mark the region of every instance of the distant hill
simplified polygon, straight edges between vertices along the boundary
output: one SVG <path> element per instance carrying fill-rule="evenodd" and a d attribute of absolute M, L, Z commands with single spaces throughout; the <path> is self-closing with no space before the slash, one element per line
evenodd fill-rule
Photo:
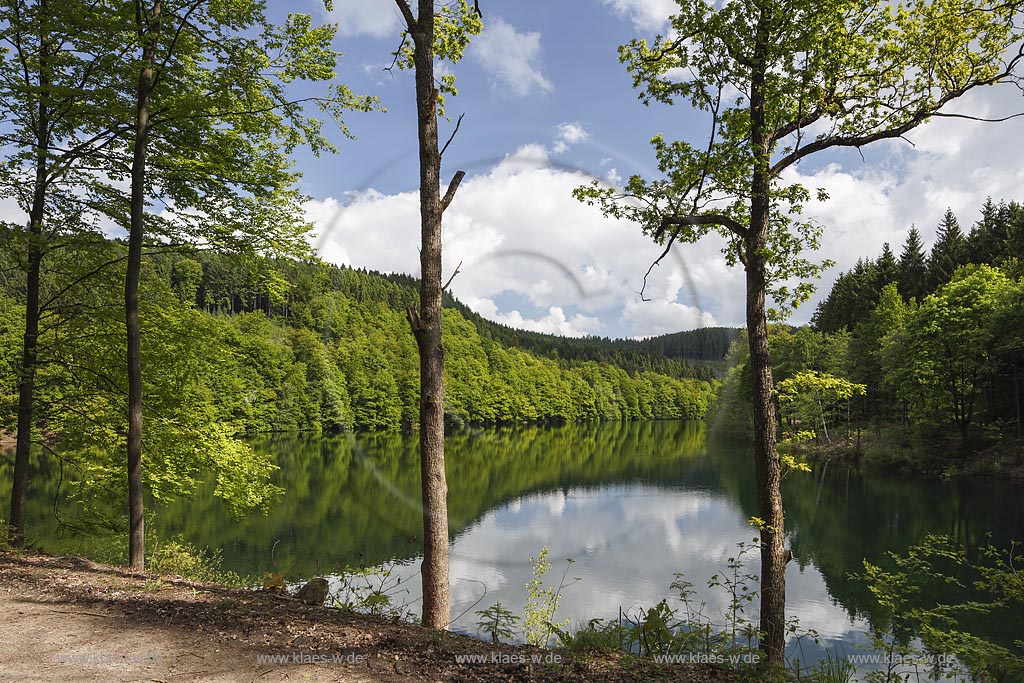
<path fill-rule="evenodd" d="M 707 379 L 720 374 L 730 344 L 742 333 L 740 328 L 712 327 L 672 333 L 640 340 L 599 337 L 569 337 L 514 328 L 485 318 L 446 292 L 444 306 L 456 309 L 475 326 L 481 337 L 491 339 L 505 346 L 523 349 L 540 356 L 568 361 L 590 361 L 611 363 L 630 371 L 649 370 L 677 377 L 699 377 Z M 394 306 L 414 306 L 418 300 L 418 279 L 404 274 L 389 274 L 357 269 L 371 278 L 379 278 L 400 289 L 401 293 L 389 287 L 382 287 L 375 296 Z M 375 289 L 360 292 L 346 291 L 349 296 L 363 295 L 373 300 Z M 324 266 L 339 271 L 353 270 L 342 266 Z"/>

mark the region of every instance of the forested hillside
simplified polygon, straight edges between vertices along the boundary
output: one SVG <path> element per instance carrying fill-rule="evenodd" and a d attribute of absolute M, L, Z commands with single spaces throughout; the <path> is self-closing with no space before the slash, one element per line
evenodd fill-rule
<path fill-rule="evenodd" d="M 200 396 L 190 398 L 213 419 L 251 432 L 305 430 L 383 430 L 414 424 L 418 409 L 418 369 L 415 345 L 404 310 L 416 302 L 416 280 L 315 263 L 168 250 L 149 255 L 143 297 L 159 330 L 149 330 L 145 347 L 154 388 L 167 385 L 167 378 L 191 368 L 187 381 Z M 572 340 L 512 330 L 487 322 L 450 298 L 444 313 L 447 419 L 454 424 L 666 418 L 697 418 L 704 414 L 711 390 L 709 369 L 695 369 L 680 360 L 688 340 L 675 336 L 675 357 L 647 351 L 657 340 L 626 342 L 596 339 Z M 101 312 L 117 300 L 119 243 L 91 243 L 95 263 L 114 262 L 79 282 L 65 281 L 62 270 L 45 287 L 59 297 L 43 336 L 54 341 L 47 377 L 54 393 L 85 379 L 77 368 L 86 357 L 109 355 L 112 365 L 120 342 L 115 322 Z M 3 358 L 5 375 L 3 400 L 10 405 L 15 387 L 14 372 L 19 336 L 17 307 L 23 291 L 14 263 L 4 268 Z M 727 345 L 731 330 L 697 331 L 690 347 L 702 358 L 715 360 Z M 116 395 L 117 382 L 111 379 L 93 387 Z M 111 288 L 109 300 L 96 299 L 104 287 Z M 162 345 L 157 339 L 168 334 L 176 340 Z M 95 300 L 87 304 L 81 298 L 87 290 Z M 101 335 L 110 348 L 94 343 Z M 117 378 L 113 369 L 103 377 Z"/>
<path fill-rule="evenodd" d="M 968 232 L 962 230 L 956 217 L 948 210 L 937 230 L 937 240 L 926 253 L 917 229 L 911 229 L 898 259 L 887 244 L 877 259 L 862 258 L 851 271 L 841 274 L 815 313 L 812 326 L 794 330 L 778 327 L 770 337 L 775 381 L 779 387 L 784 428 L 791 436 L 809 429 L 818 443 L 831 442 L 859 426 L 867 429 L 868 456 L 887 463 L 946 473 L 975 466 L 979 451 L 1012 458 L 1006 441 L 1021 438 L 1021 386 L 1024 367 L 1024 269 L 1019 259 L 1024 250 L 1024 206 L 1015 202 L 997 204 L 989 200 Z M 736 351 L 737 368 L 731 370 L 716 413 L 729 423 L 744 420 L 746 395 L 740 387 L 748 382 L 742 352 Z M 989 461 L 985 466 L 1003 467 L 1003 463 Z"/>
<path fill-rule="evenodd" d="M 196 307 L 212 313 L 235 313 L 260 311 L 307 327 L 313 324 L 309 312 L 315 298 L 333 290 L 358 303 L 382 303 L 399 313 L 418 303 L 418 280 L 405 274 L 388 274 L 362 269 L 354 269 L 317 262 L 243 260 L 229 255 L 198 252 L 187 256 L 181 254 L 165 256 L 159 261 L 164 274 L 173 284 L 180 296 L 191 301 L 194 295 Z M 594 361 L 613 364 L 631 373 L 648 370 L 679 378 L 714 379 L 716 365 L 724 360 L 730 345 L 741 331 L 735 328 L 704 328 L 668 334 L 641 340 L 589 337 L 573 338 L 512 328 L 483 318 L 446 292 L 444 299 L 445 307 L 454 309 L 475 327 L 479 335 L 507 347 L 516 347 L 540 356 L 572 362 Z"/>

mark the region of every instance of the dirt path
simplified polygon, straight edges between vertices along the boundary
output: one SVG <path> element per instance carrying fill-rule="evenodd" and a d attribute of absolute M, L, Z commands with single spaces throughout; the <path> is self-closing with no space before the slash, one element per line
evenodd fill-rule
<path fill-rule="evenodd" d="M 408 683 L 447 681 L 470 683 L 673 681 L 699 683 L 728 680 L 727 672 L 711 667 L 657 665 L 630 657 L 573 655 L 510 645 L 494 645 L 469 637 L 317 607 L 271 593 L 197 584 L 179 579 L 129 571 L 76 558 L 0 553 L 0 682 L 25 683 L 200 683 L 264 683 L 295 682 Z M 533 655 L 556 659 L 559 663 L 528 664 Z M 467 656 L 487 658 L 485 663 L 463 663 Z"/>

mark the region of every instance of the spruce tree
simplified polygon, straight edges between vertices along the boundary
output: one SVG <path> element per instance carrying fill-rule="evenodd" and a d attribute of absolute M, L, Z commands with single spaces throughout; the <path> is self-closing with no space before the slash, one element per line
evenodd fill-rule
<path fill-rule="evenodd" d="M 905 241 L 898 266 L 898 285 L 900 293 L 906 298 L 915 298 L 919 300 L 927 293 L 927 276 L 928 272 L 925 254 L 923 250 L 920 234 L 916 227 L 912 226 Z"/>
<path fill-rule="evenodd" d="M 931 251 L 928 261 L 928 283 L 929 291 L 934 291 L 944 284 L 950 281 L 955 270 L 966 262 L 966 241 L 956 218 L 948 207 L 943 218 L 937 229 L 936 240 Z"/>

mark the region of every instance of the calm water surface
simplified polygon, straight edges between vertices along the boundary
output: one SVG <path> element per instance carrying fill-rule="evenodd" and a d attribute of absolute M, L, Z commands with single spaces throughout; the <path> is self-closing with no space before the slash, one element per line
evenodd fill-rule
<path fill-rule="evenodd" d="M 671 596 L 670 584 L 679 571 L 700 590 L 755 533 L 745 520 L 757 514 L 751 451 L 745 446 L 708 444 L 701 424 L 648 422 L 477 430 L 449 435 L 447 445 L 454 629 L 475 633 L 476 611 L 497 602 L 521 614 L 531 573 L 530 558 L 548 545 L 553 566 L 545 580 L 557 584 L 568 567 L 558 619 L 569 618 L 574 625 L 596 617 L 613 619 Z M 420 533 L 418 444 L 415 435 L 384 434 L 353 438 L 303 435 L 260 439 L 254 447 L 274 453 L 280 468 L 276 480 L 288 493 L 271 510 L 235 520 L 207 486 L 196 499 L 167 506 L 157 512 L 154 523 L 160 538 L 180 535 L 200 546 L 221 549 L 225 568 L 252 575 L 274 570 L 295 581 L 353 565 L 394 567 L 392 601 L 418 610 Z M 901 552 L 930 533 L 950 534 L 968 545 L 1024 539 L 1024 497 L 1020 489 L 995 483 L 951 484 L 905 480 L 831 463 L 810 474 L 792 473 L 784 482 L 787 528 L 796 560 L 788 568 L 788 612 L 831 644 L 863 644 L 874 608 L 869 592 L 848 576 L 863 569 L 862 560 L 880 561 L 887 551 Z M 54 471 L 41 461 L 38 480 L 32 513 L 42 546 L 57 550 L 64 543 L 53 529 Z M 1009 615 L 985 626 L 1006 637 L 1024 632 L 1024 615 Z M 716 617 L 728 603 L 724 592 L 705 589 L 706 613 Z M 758 573 L 756 553 L 748 555 L 750 573 Z"/>

